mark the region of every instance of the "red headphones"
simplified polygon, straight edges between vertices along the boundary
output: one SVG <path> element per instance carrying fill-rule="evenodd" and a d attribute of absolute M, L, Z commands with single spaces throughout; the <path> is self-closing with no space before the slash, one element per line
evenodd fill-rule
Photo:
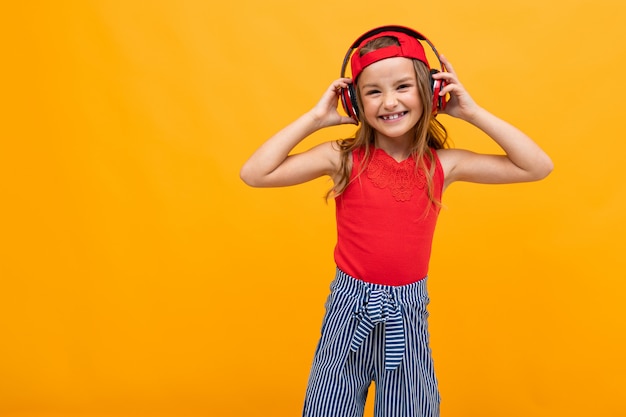
<path fill-rule="evenodd" d="M 383 26 L 371 30 L 360 36 L 351 46 L 345 55 L 341 69 L 341 77 L 344 78 L 349 61 L 351 65 L 353 83 L 342 89 L 340 94 L 343 107 L 347 115 L 358 121 L 360 116 L 355 85 L 359 74 L 366 66 L 383 59 L 393 57 L 405 57 L 421 60 L 431 71 L 431 87 L 433 114 L 445 108 L 447 102 L 445 96 L 440 96 L 439 93 L 446 83 L 442 80 L 432 78 L 432 74 L 439 73 L 438 69 L 431 69 L 420 41 L 426 42 L 436 55 L 441 70 L 445 72 L 446 70 L 440 59 L 437 51 L 433 44 L 424 36 L 415 30 L 401 26 Z M 359 50 L 364 45 L 373 40 L 385 36 L 395 37 L 401 46 L 390 46 L 373 51 L 360 56 Z"/>

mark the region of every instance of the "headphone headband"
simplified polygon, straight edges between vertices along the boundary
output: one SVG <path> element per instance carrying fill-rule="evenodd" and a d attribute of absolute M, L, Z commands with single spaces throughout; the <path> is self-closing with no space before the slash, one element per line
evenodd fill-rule
<path fill-rule="evenodd" d="M 363 43 L 367 39 L 383 32 L 391 32 L 402 33 L 416 38 L 420 40 L 426 41 L 427 39 L 424 35 L 408 27 L 403 26 L 391 25 L 385 25 L 387 26 L 382 26 L 369 30 L 354 41 L 351 47 L 352 50 L 357 47 Z"/>

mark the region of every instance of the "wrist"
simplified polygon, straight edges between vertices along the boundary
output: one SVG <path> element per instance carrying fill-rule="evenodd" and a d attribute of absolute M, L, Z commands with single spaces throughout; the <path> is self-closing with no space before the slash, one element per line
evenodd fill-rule
<path fill-rule="evenodd" d="M 305 113 L 302 117 L 307 123 L 311 126 L 312 130 L 317 130 L 329 126 L 326 115 L 324 114 L 320 114 L 314 108 Z"/>
<path fill-rule="evenodd" d="M 314 110 L 310 110 L 302 115 L 300 118 L 301 121 L 304 125 L 306 130 L 311 133 L 316 131 L 324 127 L 324 122 L 323 118 L 318 115 Z"/>
<path fill-rule="evenodd" d="M 477 105 L 472 110 L 466 113 L 464 120 L 467 122 L 476 126 L 479 126 L 484 119 L 485 121 L 485 117 L 490 114 L 483 108 Z"/>

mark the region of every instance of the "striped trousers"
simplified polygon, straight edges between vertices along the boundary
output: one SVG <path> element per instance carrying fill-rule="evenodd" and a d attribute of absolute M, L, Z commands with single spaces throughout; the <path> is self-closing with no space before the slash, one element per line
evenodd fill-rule
<path fill-rule="evenodd" d="M 326 311 L 322 324 L 321 337 L 315 353 L 305 398 L 303 417 L 362 417 L 370 383 L 375 382 L 374 417 L 438 417 L 440 400 L 429 343 L 427 306 L 429 302 L 425 279 L 405 286 L 388 286 L 363 282 L 337 270 L 337 274 L 331 285 L 331 291 L 326 303 Z"/>

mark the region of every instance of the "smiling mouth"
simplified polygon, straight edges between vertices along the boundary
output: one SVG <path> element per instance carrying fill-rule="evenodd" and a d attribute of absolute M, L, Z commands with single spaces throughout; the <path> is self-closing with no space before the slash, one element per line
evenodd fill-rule
<path fill-rule="evenodd" d="M 380 116 L 383 120 L 387 121 L 391 121 L 396 120 L 404 116 L 407 112 L 403 112 L 387 115 Z"/>

